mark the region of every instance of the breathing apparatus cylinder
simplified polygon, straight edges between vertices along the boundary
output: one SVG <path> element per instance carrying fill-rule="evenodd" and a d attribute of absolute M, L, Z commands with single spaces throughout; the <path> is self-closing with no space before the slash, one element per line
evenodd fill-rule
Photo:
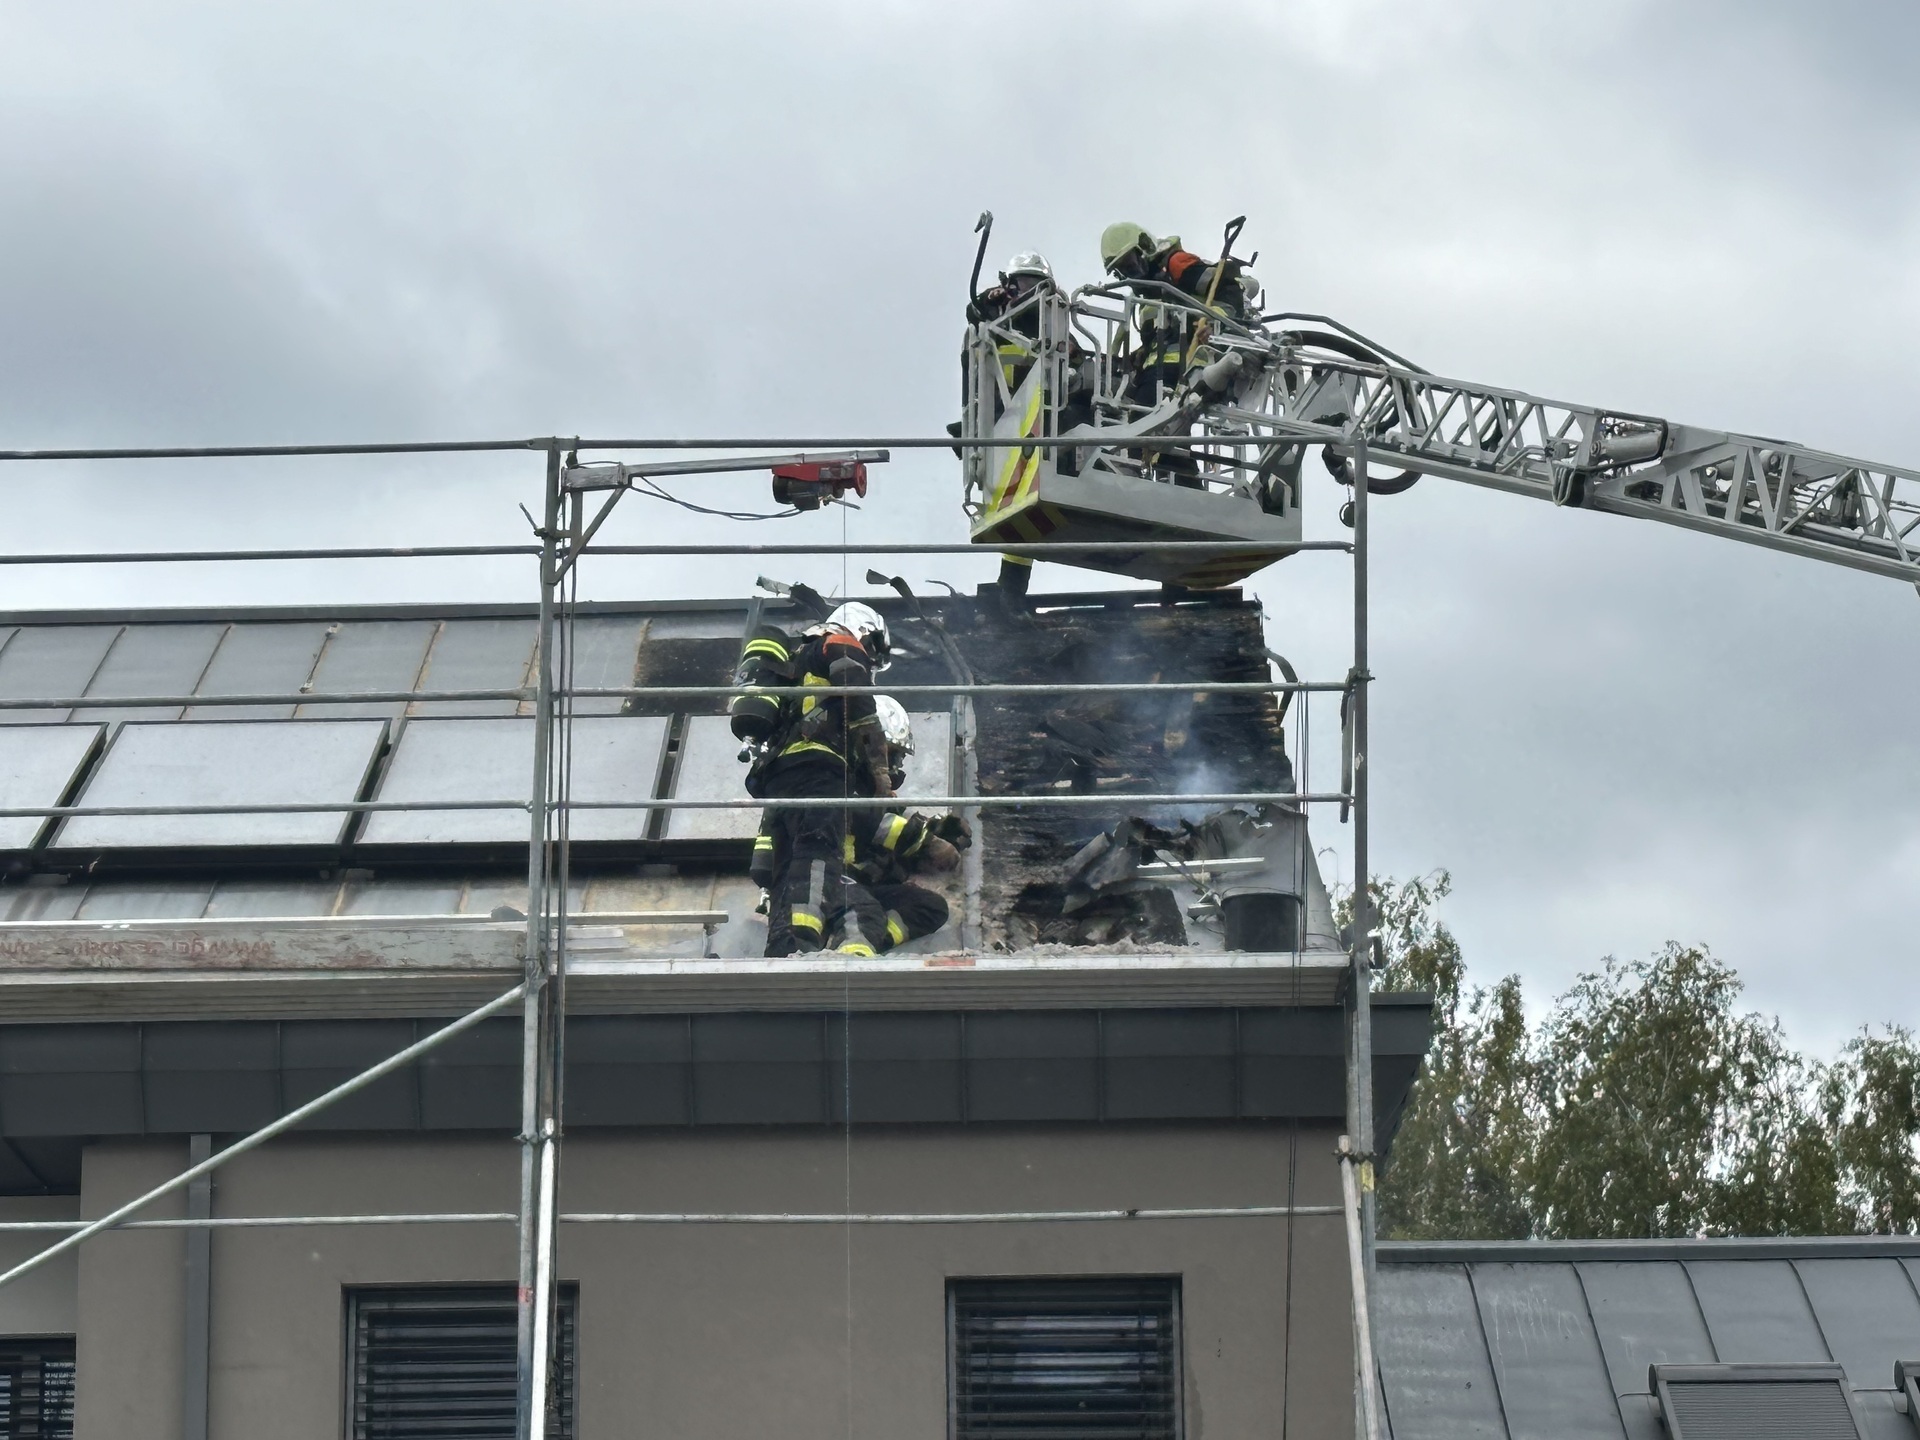
<path fill-rule="evenodd" d="M 788 637 L 776 627 L 764 626 L 756 630 L 744 647 L 733 676 L 735 686 L 784 686 L 793 683 Z M 765 743 L 779 728 L 784 707 L 781 696 L 749 693 L 733 696 L 729 709 L 731 730 L 735 737 L 748 743 Z"/>

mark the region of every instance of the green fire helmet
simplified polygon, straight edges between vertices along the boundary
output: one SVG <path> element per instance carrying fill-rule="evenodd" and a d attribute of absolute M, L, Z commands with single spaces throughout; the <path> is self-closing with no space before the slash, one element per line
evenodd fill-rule
<path fill-rule="evenodd" d="M 1120 222 L 1108 226 L 1102 233 L 1100 241 L 1101 256 L 1104 268 L 1111 273 L 1124 257 L 1136 252 L 1143 256 L 1154 248 L 1154 238 L 1140 225 L 1129 222 Z"/>

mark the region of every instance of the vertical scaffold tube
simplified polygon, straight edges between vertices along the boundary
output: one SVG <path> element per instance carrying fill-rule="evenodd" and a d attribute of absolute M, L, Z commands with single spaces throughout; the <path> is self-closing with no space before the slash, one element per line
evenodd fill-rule
<path fill-rule="evenodd" d="M 1348 1043 L 1348 1120 L 1351 1142 L 1342 1146 L 1341 1165 L 1357 1229 L 1354 1277 L 1354 1324 L 1357 1427 L 1369 1440 L 1378 1440 L 1380 1429 L 1370 1317 L 1374 1270 L 1374 1140 L 1370 993 L 1373 932 L 1369 865 L 1369 610 L 1368 449 L 1364 433 L 1356 427 L 1352 448 L 1354 543 L 1354 628 L 1351 712 L 1354 871 L 1351 928 L 1350 1021 Z"/>
<path fill-rule="evenodd" d="M 554 713 L 554 629 L 561 513 L 560 446 L 551 441 L 546 454 L 538 623 L 535 648 L 536 696 L 530 831 L 523 1024 L 521 1162 L 517 1282 L 517 1434 L 520 1440 L 545 1440 L 551 1337 L 553 1235 L 557 1205 L 557 1132 L 551 1105 L 553 1095 L 550 961 L 552 942 L 548 881 L 551 867 L 549 761 Z"/>

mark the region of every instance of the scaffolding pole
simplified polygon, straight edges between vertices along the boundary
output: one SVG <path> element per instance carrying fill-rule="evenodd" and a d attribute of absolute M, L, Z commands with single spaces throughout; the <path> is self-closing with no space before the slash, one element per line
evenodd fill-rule
<path fill-rule="evenodd" d="M 1352 759 L 1353 867 L 1350 1000 L 1347 1052 L 1349 1138 L 1342 1138 L 1340 1160 L 1344 1195 L 1350 1212 L 1353 1287 L 1356 1435 L 1381 1440 L 1371 1317 L 1374 1268 L 1374 1135 L 1370 990 L 1374 937 L 1369 868 L 1369 609 L 1368 450 L 1364 432 L 1356 428 L 1351 449 L 1353 473 L 1353 656 L 1349 721 Z"/>
<path fill-rule="evenodd" d="M 551 1377 L 551 1312 L 557 1195 L 558 1131 L 553 964 L 556 926 L 549 915 L 552 861 L 550 780 L 555 708 L 554 656 L 562 492 L 560 447 L 553 443 L 546 452 L 535 662 L 536 696 L 528 871 L 528 896 L 522 1039 L 522 1110 L 516 1306 L 516 1433 L 520 1440 L 545 1440 Z"/>

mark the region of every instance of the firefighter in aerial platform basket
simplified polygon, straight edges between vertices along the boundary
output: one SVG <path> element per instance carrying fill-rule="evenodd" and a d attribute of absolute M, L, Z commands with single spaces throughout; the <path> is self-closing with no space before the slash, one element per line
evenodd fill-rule
<path fill-rule="evenodd" d="M 1038 252 L 1023 252 L 1012 257 L 995 286 L 969 299 L 968 323 L 1004 321 L 1005 331 L 995 342 L 1002 376 L 1008 394 L 1016 393 L 1025 382 L 1040 352 L 1042 319 L 1040 304 L 1031 303 L 1038 295 L 1058 289 L 1050 263 Z M 998 579 L 998 591 L 1003 600 L 1021 602 L 1029 591 L 1033 560 L 1003 554 Z M 1089 386 L 1075 386 L 1075 377 L 1069 377 L 1069 407 L 1078 399 L 1085 415 L 1062 416 L 1062 430 L 1091 417 L 1091 404 L 1079 396 Z M 963 405 L 971 391 L 970 354 L 963 356 L 962 392 Z M 957 436 L 960 427 L 957 421 L 948 429 Z M 997 390 L 994 420 L 999 418 Z"/>
<path fill-rule="evenodd" d="M 1191 297 L 1199 308 L 1218 318 L 1244 324 L 1257 317 L 1261 286 L 1246 270 L 1250 263 L 1231 256 L 1231 246 L 1245 220 L 1243 216 L 1228 225 L 1221 258 L 1213 263 L 1183 248 L 1178 235 L 1157 239 L 1136 223 L 1122 221 L 1107 227 L 1100 240 L 1103 268 L 1119 282 L 1147 282 L 1135 315 L 1141 344 L 1134 356 L 1126 391 L 1129 401 L 1145 410 L 1152 410 L 1179 389 L 1189 372 L 1215 358 L 1203 350 L 1209 321 L 1169 304 L 1154 303 L 1155 286 L 1166 286 Z M 1176 484 L 1197 488 L 1202 485 L 1190 453 L 1181 448 L 1167 457 Z"/>
<path fill-rule="evenodd" d="M 831 806 L 780 806 L 780 800 L 893 795 L 886 742 L 871 694 L 833 694 L 837 690 L 870 686 L 875 673 L 889 664 L 889 635 L 883 618 L 869 606 L 849 602 L 796 639 L 769 625 L 750 637 L 735 673 L 736 686 L 819 688 L 819 696 L 736 695 L 730 707 L 733 734 L 748 743 L 753 759 L 746 784 L 749 795 L 769 802 L 761 827 L 771 842 L 767 956 L 833 949 L 852 955 L 873 955 L 877 949 L 871 914 L 861 916 L 849 871 L 855 826 L 872 812 Z"/>

